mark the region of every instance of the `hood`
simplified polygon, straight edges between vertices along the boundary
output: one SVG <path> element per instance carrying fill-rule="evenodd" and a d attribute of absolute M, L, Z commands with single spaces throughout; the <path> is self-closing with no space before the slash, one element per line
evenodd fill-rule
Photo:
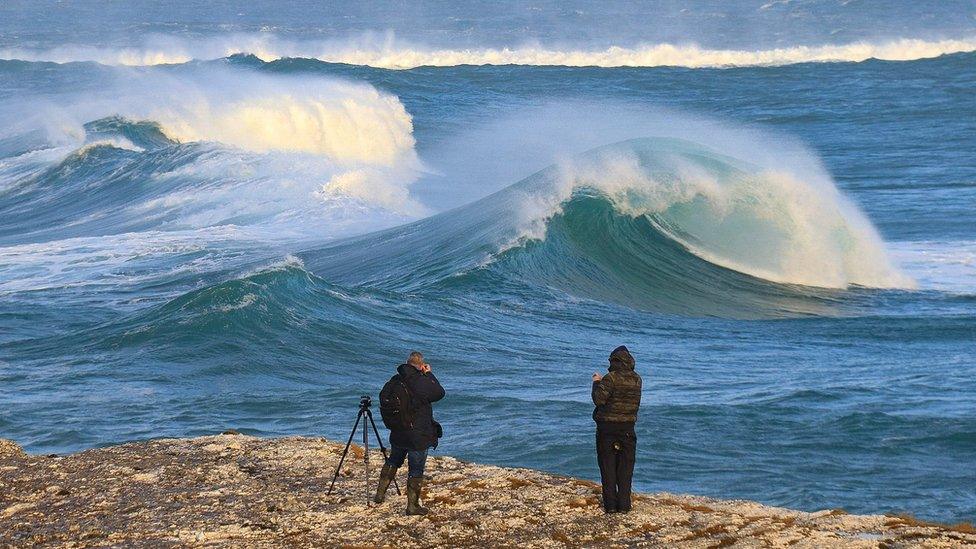
<path fill-rule="evenodd" d="M 636 362 L 634 358 L 629 351 L 626 346 L 619 346 L 610 353 L 610 370 L 634 370 Z"/>
<path fill-rule="evenodd" d="M 397 367 L 397 371 L 401 376 L 406 377 L 411 376 L 409 375 L 420 373 L 416 368 L 406 363 L 404 363 Z"/>

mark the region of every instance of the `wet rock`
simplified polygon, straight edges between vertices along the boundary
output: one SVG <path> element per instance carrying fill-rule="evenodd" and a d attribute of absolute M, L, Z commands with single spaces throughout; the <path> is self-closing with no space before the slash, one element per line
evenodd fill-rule
<path fill-rule="evenodd" d="M 467 463 L 448 457 L 431 457 L 423 498 L 432 513 L 423 517 L 404 517 L 405 499 L 391 487 L 384 505 L 365 504 L 378 475 L 379 453 L 371 460 L 370 486 L 366 489 L 362 459 L 348 460 L 332 494 L 326 494 L 343 445 L 318 438 L 259 439 L 234 433 L 190 439 L 166 439 L 91 450 L 54 459 L 26 455 L 15 443 L 0 441 L 0 547 L 192 546 L 197 547 L 354 546 L 427 547 L 483 546 L 554 547 L 580 546 L 607 547 L 958 547 L 976 543 L 973 527 L 934 525 L 906 517 L 858 516 L 835 510 L 808 513 L 764 506 L 757 503 L 661 493 L 637 495 L 631 514 L 606 516 L 599 507 L 599 486 L 591 481 L 533 471 Z M 398 478 L 403 488 L 405 467 Z M 361 447 L 351 452 L 361 458 Z"/>

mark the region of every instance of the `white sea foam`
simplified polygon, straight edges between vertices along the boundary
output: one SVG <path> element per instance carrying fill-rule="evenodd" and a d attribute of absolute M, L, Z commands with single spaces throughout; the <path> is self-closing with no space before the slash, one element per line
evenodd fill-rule
<path fill-rule="evenodd" d="M 215 227 L 210 229 L 181 232 L 152 231 L 93 237 L 84 237 L 0 247 L 0 295 L 20 292 L 89 287 L 97 291 L 111 285 L 124 293 L 132 286 L 193 273 L 203 273 L 250 259 L 227 245 L 255 239 L 259 236 L 235 227 Z"/>
<path fill-rule="evenodd" d="M 83 45 L 66 45 L 48 49 L 0 48 L 0 58 L 57 62 L 92 61 L 110 65 L 139 66 L 184 63 L 196 59 L 213 59 L 241 53 L 252 54 L 266 61 L 288 58 L 308 58 L 331 62 L 395 69 L 406 69 L 422 66 L 503 65 L 630 67 L 672 66 L 694 68 L 717 67 L 769 66 L 811 62 L 856 62 L 872 59 L 905 61 L 936 57 L 947 54 L 976 51 L 976 37 L 936 40 L 904 38 L 872 42 L 864 41 L 841 44 L 806 45 L 754 50 L 708 48 L 692 43 L 664 43 L 598 48 L 558 48 L 536 44 L 509 47 L 457 49 L 425 47 L 400 41 L 389 35 L 379 41 L 370 35 L 342 40 L 292 40 L 270 33 L 251 33 L 196 39 L 168 36 L 150 36 L 140 45 L 125 47 L 103 47 Z"/>
<path fill-rule="evenodd" d="M 23 185 L 30 181 L 30 175 L 42 168 L 63 158 L 75 149 L 70 146 L 60 146 L 56 147 L 48 147 L 27 151 L 15 156 L 0 158 L 0 193 L 18 185 Z"/>
<path fill-rule="evenodd" d="M 893 258 L 904 270 L 917 279 L 921 288 L 930 289 L 964 295 L 976 295 L 976 241 L 971 240 L 941 242 L 935 241 L 908 241 L 892 242 L 888 244 Z"/>
<path fill-rule="evenodd" d="M 213 312 L 225 314 L 234 311 L 247 308 L 254 304 L 258 301 L 258 296 L 251 293 L 249 293 L 244 295 L 241 299 L 233 303 L 213 307 L 206 312 L 211 313 Z"/>
<path fill-rule="evenodd" d="M 123 137 L 113 137 L 91 141 L 75 151 L 75 154 L 83 155 L 95 148 L 105 146 L 113 147 L 119 149 L 137 152 L 141 152 L 145 150 L 144 148 L 136 145 L 129 140 Z"/>

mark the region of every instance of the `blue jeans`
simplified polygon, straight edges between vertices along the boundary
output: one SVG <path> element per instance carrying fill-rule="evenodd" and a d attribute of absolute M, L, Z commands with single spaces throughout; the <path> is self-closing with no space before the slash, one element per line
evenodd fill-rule
<path fill-rule="evenodd" d="M 424 473 L 427 456 L 427 450 L 420 451 L 410 450 L 396 446 L 392 446 L 390 456 L 385 463 L 394 468 L 399 468 L 403 464 L 405 457 L 408 462 L 408 478 L 418 478 L 423 477 Z"/>

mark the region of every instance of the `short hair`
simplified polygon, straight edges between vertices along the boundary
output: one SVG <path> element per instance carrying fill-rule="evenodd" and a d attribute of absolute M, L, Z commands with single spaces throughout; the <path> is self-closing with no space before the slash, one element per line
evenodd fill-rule
<path fill-rule="evenodd" d="M 410 353 L 408 360 L 408 364 L 416 366 L 420 366 L 424 364 L 424 358 L 421 352 L 414 351 Z"/>

